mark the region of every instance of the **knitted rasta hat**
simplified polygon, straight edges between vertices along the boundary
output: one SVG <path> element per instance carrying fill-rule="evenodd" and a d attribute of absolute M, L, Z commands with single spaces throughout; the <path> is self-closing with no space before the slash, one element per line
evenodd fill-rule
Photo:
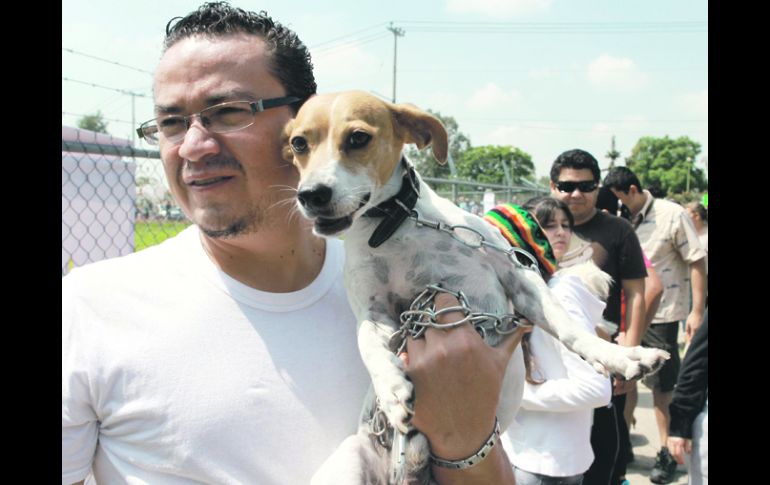
<path fill-rule="evenodd" d="M 551 247 L 543 231 L 533 216 L 527 211 L 519 206 L 512 204 L 501 204 L 492 209 L 484 215 L 483 219 L 497 227 L 510 244 L 526 251 L 537 259 L 540 272 L 544 277 L 553 274 L 556 268 L 556 261 Z"/>

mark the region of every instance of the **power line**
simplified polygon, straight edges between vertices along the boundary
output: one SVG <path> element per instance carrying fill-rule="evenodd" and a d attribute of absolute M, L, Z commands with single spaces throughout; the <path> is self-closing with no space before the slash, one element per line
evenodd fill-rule
<path fill-rule="evenodd" d="M 335 42 L 341 39 L 347 38 L 359 33 L 375 29 L 380 27 L 386 24 L 385 22 L 382 22 L 369 27 L 338 37 L 325 41 L 309 47 L 311 49 L 316 49 L 323 45 Z"/>
<path fill-rule="evenodd" d="M 340 44 L 323 47 L 313 50 L 313 54 L 319 56 L 323 56 L 337 51 L 346 49 L 361 45 L 381 39 L 389 36 L 388 32 L 378 32 Z"/>
<path fill-rule="evenodd" d="M 398 24 L 408 28 L 410 32 L 449 33 L 504 34 L 637 34 L 664 33 L 695 33 L 708 31 L 708 21 L 639 22 L 502 22 L 447 22 L 425 21 L 399 21 Z"/>
<path fill-rule="evenodd" d="M 572 123 L 597 122 L 637 123 L 645 123 L 672 122 L 683 123 L 687 122 L 696 123 L 708 123 L 708 119 L 646 119 L 642 120 L 624 119 L 527 119 L 505 118 L 487 118 L 483 117 L 479 118 L 471 117 L 462 119 L 466 120 L 492 122 L 549 122 Z"/>
<path fill-rule="evenodd" d="M 529 73 L 529 72 L 549 74 L 551 73 L 572 72 L 583 73 L 586 69 L 564 69 L 546 68 L 539 71 L 538 68 L 488 68 L 481 66 L 443 67 L 435 66 L 431 67 L 419 66 L 421 67 L 402 68 L 402 71 L 415 72 L 434 72 L 438 71 L 449 72 L 524 72 Z M 644 72 L 692 71 L 707 69 L 707 66 L 694 66 L 690 67 L 675 67 L 645 68 Z M 602 72 L 623 72 L 623 69 L 603 69 Z"/>
<path fill-rule="evenodd" d="M 65 77 L 62 77 L 62 80 L 77 83 L 100 88 L 113 91 L 118 92 L 129 95 L 146 98 L 150 98 L 152 97 L 144 94 L 137 93 L 121 89 L 109 87 L 83 81 L 81 81 Z"/>
<path fill-rule="evenodd" d="M 113 61 L 76 51 L 72 49 L 62 47 L 62 50 L 78 55 L 98 60 L 104 62 L 112 64 L 125 68 L 148 74 L 152 76 L 153 74 L 152 72 L 148 71 L 138 68 L 126 65 Z"/>

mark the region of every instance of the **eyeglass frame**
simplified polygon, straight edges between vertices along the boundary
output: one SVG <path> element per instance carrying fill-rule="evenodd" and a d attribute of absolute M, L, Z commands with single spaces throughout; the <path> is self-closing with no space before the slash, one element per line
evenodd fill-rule
<path fill-rule="evenodd" d="M 582 181 L 557 181 L 555 185 L 557 189 L 560 193 L 572 193 L 576 190 L 578 190 L 582 193 L 589 193 L 593 192 L 598 189 L 599 185 L 596 181 L 592 180 L 584 180 Z M 573 187 L 572 190 L 563 189 L 559 186 L 562 184 L 569 184 Z M 589 191 L 588 187 L 592 187 Z"/>
<path fill-rule="evenodd" d="M 294 104 L 303 100 L 296 96 L 285 96 L 283 97 L 264 99 L 260 99 L 256 101 L 241 100 L 229 101 L 210 106 L 198 112 L 187 115 L 171 115 L 161 119 L 175 118 L 174 117 L 182 119 L 186 126 L 185 130 L 181 133 L 182 137 L 172 143 L 177 143 L 183 140 L 191 125 L 193 118 L 197 117 L 203 119 L 201 115 L 205 112 L 232 103 L 248 103 L 251 108 L 253 118 L 252 122 L 242 127 L 232 130 L 224 132 L 218 132 L 214 131 L 214 133 L 228 133 L 241 130 L 253 125 L 256 121 L 256 114 L 272 108 Z M 151 145 L 155 145 L 159 144 L 159 137 L 154 143 L 143 131 L 146 125 L 150 123 L 154 123 L 158 129 L 156 133 L 160 135 L 161 131 L 159 125 L 160 118 L 155 117 L 142 123 L 136 130 L 138 136 Z"/>

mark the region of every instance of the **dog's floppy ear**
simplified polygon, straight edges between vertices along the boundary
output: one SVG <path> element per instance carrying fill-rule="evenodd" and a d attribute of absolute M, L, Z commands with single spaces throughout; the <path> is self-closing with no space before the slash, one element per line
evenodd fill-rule
<path fill-rule="evenodd" d="M 293 151 L 289 142 L 289 138 L 291 134 L 293 128 L 294 122 L 293 118 L 288 121 L 283 130 L 281 134 L 282 156 L 285 161 L 289 163 L 294 163 L 294 155 Z"/>
<path fill-rule="evenodd" d="M 445 164 L 447 160 L 448 148 L 448 134 L 442 123 L 435 117 L 411 104 L 399 104 L 391 106 L 395 121 L 396 131 L 401 136 L 405 143 L 415 143 L 420 150 L 430 144 L 434 156 L 441 165 Z"/>

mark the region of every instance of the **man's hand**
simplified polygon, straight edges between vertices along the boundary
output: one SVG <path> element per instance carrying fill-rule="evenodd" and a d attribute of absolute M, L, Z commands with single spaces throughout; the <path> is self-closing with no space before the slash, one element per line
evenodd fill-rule
<path fill-rule="evenodd" d="M 613 395 L 620 395 L 625 394 L 631 391 L 636 389 L 637 381 L 635 380 L 627 381 L 622 377 L 618 376 L 614 376 L 613 381 Z"/>
<path fill-rule="evenodd" d="M 692 440 L 679 437 L 669 436 L 667 440 L 667 447 L 678 464 L 684 464 L 684 454 L 691 454 L 692 450 Z"/>
<path fill-rule="evenodd" d="M 495 348 L 489 347 L 470 324 L 465 324 L 453 329 L 443 330 L 428 328 L 421 339 L 407 338 L 407 355 L 402 355 L 406 364 L 406 373 L 414 384 L 415 394 L 413 425 L 428 437 L 433 454 L 444 459 L 453 460 L 466 458 L 476 452 L 494 429 L 496 411 L 506 367 L 515 349 L 520 343 L 524 334 L 532 328 L 521 329 L 510 335 Z M 500 446 L 493 448 L 495 458 L 491 456 L 476 467 L 465 471 L 478 475 L 479 483 L 492 483 L 482 481 L 483 477 L 506 477 L 511 468 Z M 445 293 L 438 293 L 435 304 L 438 309 L 459 305 L 457 299 Z M 449 323 L 464 318 L 461 312 L 453 312 L 439 317 L 438 323 Z M 441 469 L 441 473 L 455 474 L 461 472 Z M 468 475 L 460 475 L 468 483 L 473 483 L 475 479 L 468 481 Z M 491 475 L 485 475 L 484 471 L 490 471 Z"/>
<path fill-rule="evenodd" d="M 685 330 L 686 334 L 686 342 L 690 342 L 695 333 L 702 323 L 703 319 L 703 314 L 696 312 L 694 309 L 687 317 Z"/>

